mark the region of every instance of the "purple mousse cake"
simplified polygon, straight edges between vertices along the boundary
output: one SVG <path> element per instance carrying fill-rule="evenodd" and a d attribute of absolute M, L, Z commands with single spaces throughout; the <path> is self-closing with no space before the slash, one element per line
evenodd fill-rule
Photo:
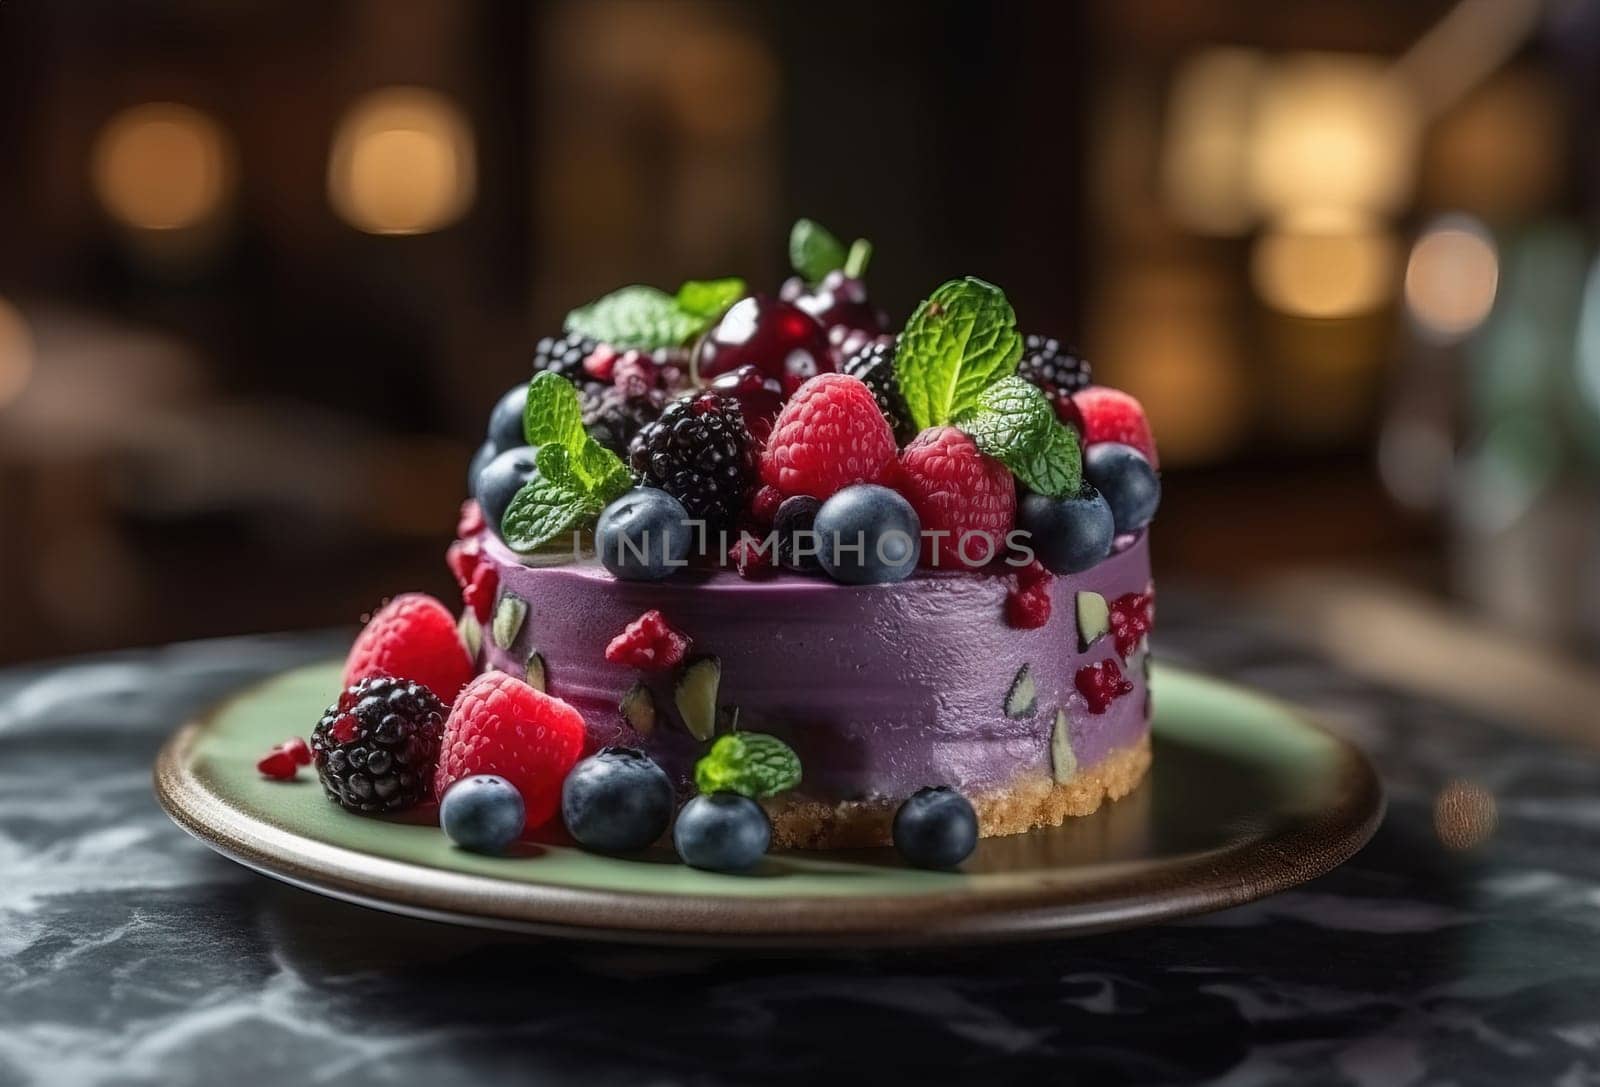
<path fill-rule="evenodd" d="M 751 293 L 740 279 L 692 281 L 674 293 L 630 286 L 571 312 L 562 333 L 537 344 L 531 380 L 512 387 L 493 410 L 449 563 L 463 590 L 459 630 L 469 676 L 446 721 L 434 790 L 441 800 L 461 777 L 497 773 L 522 789 L 530 829 L 554 809 L 580 846 L 621 853 L 669 833 L 685 862 L 720 871 L 747 867 L 767 849 L 896 845 L 912 864 L 958 864 L 979 836 L 1014 834 L 1090 813 L 1136 788 L 1149 767 L 1148 637 L 1154 608 L 1147 533 L 1161 493 L 1153 437 L 1135 398 L 1092 382 L 1089 364 L 1052 337 L 1026 334 L 1001 289 L 974 277 L 942 284 L 897 329 L 868 298 L 863 278 L 870 246 L 846 246 L 805 220 L 790 239 L 796 275 L 775 294 Z M 569 758 L 551 740 L 567 723 L 581 731 L 581 750 Z"/>

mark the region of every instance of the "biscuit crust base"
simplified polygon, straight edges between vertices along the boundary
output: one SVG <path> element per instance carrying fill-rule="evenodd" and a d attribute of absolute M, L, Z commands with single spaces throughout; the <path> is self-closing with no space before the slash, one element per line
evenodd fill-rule
<path fill-rule="evenodd" d="M 987 790 L 968 797 L 978 815 L 981 837 L 1013 835 L 1035 828 L 1060 825 L 1068 818 L 1093 814 L 1106 799 L 1116 800 L 1130 793 L 1144 777 L 1152 760 L 1148 733 L 1133 746 L 1112 751 L 1104 760 L 1079 772 L 1063 784 L 1046 775 L 1030 775 L 1007 786 Z M 898 800 L 847 801 L 832 805 L 800 798 L 780 797 L 765 804 L 773 826 L 772 846 L 793 849 L 835 849 L 891 845 L 891 824 Z"/>

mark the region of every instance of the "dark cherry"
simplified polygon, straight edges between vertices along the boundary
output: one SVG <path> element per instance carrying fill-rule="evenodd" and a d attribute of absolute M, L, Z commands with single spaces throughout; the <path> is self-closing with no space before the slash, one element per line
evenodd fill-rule
<path fill-rule="evenodd" d="M 808 290 L 803 289 L 790 300 L 829 330 L 841 325 L 847 328 L 883 332 L 888 330 L 888 316 L 870 303 L 865 283 L 862 279 L 848 275 L 842 270 L 835 270 L 826 274 L 819 284 Z"/>
<path fill-rule="evenodd" d="M 767 375 L 755 364 L 745 364 L 714 379 L 709 386 L 711 390 L 738 402 L 747 429 L 758 446 L 764 446 L 784 400 L 780 383 Z"/>
<path fill-rule="evenodd" d="M 785 396 L 793 393 L 800 385 L 820 372 L 834 371 L 836 367 L 824 328 L 812 317 L 794 305 L 758 293 L 737 301 L 697 345 L 693 360 L 696 379 L 703 384 L 747 364 L 755 365 L 766 375 L 778 381 Z"/>

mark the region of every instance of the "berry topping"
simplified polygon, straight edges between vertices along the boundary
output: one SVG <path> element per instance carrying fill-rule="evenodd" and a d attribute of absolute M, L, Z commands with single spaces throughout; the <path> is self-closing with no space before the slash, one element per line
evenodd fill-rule
<path fill-rule="evenodd" d="M 432 690 L 415 681 L 380 676 L 365 679 L 348 689 L 329 707 L 312 733 L 311 745 L 318 774 L 328 797 L 349 811 L 365 813 L 396 811 L 416 805 L 429 797 L 429 787 L 438 760 L 446 709 Z"/>
<path fill-rule="evenodd" d="M 459 780 L 446 791 L 441 801 L 439 814 L 441 829 L 454 844 L 469 851 L 492 855 L 501 853 L 521 835 L 526 822 L 526 807 L 518 789 L 503 778 L 492 775 L 475 775 Z"/>
<path fill-rule="evenodd" d="M 1084 456 L 1084 474 L 1089 483 L 1103 495 L 1112 515 L 1115 533 L 1119 535 L 1136 532 L 1146 526 L 1154 516 L 1160 502 L 1160 481 L 1153 467 L 1143 454 L 1132 446 L 1114 442 L 1103 442 L 1089 447 Z"/>
<path fill-rule="evenodd" d="M 619 358 L 618 351 L 607 345 L 600 345 L 582 360 L 582 372 L 593 380 L 604 383 L 610 383 Z"/>
<path fill-rule="evenodd" d="M 889 336 L 879 336 L 864 345 L 845 362 L 842 368 L 844 373 L 858 378 L 870 389 L 881 412 L 889 423 L 897 441 L 902 444 L 916 435 L 895 372 L 896 340 Z"/>
<path fill-rule="evenodd" d="M 658 609 L 646 612 L 632 622 L 606 646 L 605 660 L 643 670 L 664 670 L 674 667 L 683 661 L 690 644 L 690 639 L 672 628 Z"/>
<path fill-rule="evenodd" d="M 484 530 L 486 523 L 481 507 L 477 501 L 469 498 L 463 502 L 460 508 L 456 533 L 458 540 L 464 540 L 479 534 Z"/>
<path fill-rule="evenodd" d="M 506 674 L 490 671 L 474 679 L 462 692 L 446 721 L 434 787 L 435 795 L 442 798 L 457 780 L 479 774 L 493 774 L 505 779 L 522 795 L 526 810 L 525 829 L 532 830 L 546 823 L 558 810 L 562 782 L 581 753 L 585 737 L 584 719 L 572 706 Z"/>
<path fill-rule="evenodd" d="M 1015 522 L 1016 495 L 1014 478 L 1004 464 L 980 451 L 971 437 L 954 427 L 946 426 L 924 430 L 906 448 L 900 456 L 902 490 L 918 514 L 924 536 L 922 551 L 924 565 L 971 568 L 981 566 L 1004 553 L 1007 535 Z"/>
<path fill-rule="evenodd" d="M 483 469 L 492 461 L 499 451 L 495 446 L 493 442 L 486 439 L 474 454 L 469 464 L 466 479 L 466 489 L 469 494 L 476 494 L 476 482 Z"/>
<path fill-rule="evenodd" d="M 344 682 L 349 687 L 373 676 L 396 677 L 422 684 L 442 699 L 452 700 L 475 671 L 458 635 L 455 617 L 438 600 L 424 594 L 412 593 L 396 597 L 372 617 L 353 645 L 345 665 Z"/>
<path fill-rule="evenodd" d="M 765 375 L 761 369 L 751 364 L 746 364 L 719 376 L 709 384 L 710 390 L 738 402 L 745 424 L 758 450 L 765 444 L 783 403 L 783 395 L 779 381 Z"/>
<path fill-rule="evenodd" d="M 595 529 L 595 545 L 602 564 L 616 577 L 623 580 L 652 581 L 667 577 L 686 564 L 694 536 L 684 505 L 663 490 L 640 486 L 612 502 L 602 513 Z"/>
<path fill-rule="evenodd" d="M 1121 596 L 1111 603 L 1109 616 L 1111 630 L 1118 653 L 1125 659 L 1137 649 L 1152 628 L 1154 594 L 1152 589 L 1141 593 L 1129 593 Z"/>
<path fill-rule="evenodd" d="M 691 866 L 711 871 L 732 872 L 748 870 L 759 862 L 770 844 L 771 826 L 766 814 L 756 801 L 732 791 L 693 797 L 680 811 L 673 829 L 674 845 L 681 859 Z"/>
<path fill-rule="evenodd" d="M 1054 576 L 1037 559 L 1017 572 L 1017 585 L 1007 593 L 1005 614 L 1008 625 L 1020 629 L 1036 629 L 1047 625 L 1051 612 L 1050 585 Z"/>
<path fill-rule="evenodd" d="M 659 419 L 641 429 L 629 448 L 629 462 L 640 485 L 659 488 L 680 501 L 690 517 L 706 521 L 713 528 L 731 525 L 744 506 L 755 481 L 755 448 L 737 401 L 709 391 L 686 395 L 670 404 Z"/>
<path fill-rule="evenodd" d="M 739 577 L 749 580 L 755 580 L 770 570 L 773 564 L 772 548 L 766 546 L 765 541 L 753 537 L 748 534 L 741 534 L 740 538 L 729 548 L 729 559 Z"/>
<path fill-rule="evenodd" d="M 275 750 L 283 751 L 290 755 L 295 763 L 302 766 L 312 764 L 312 754 L 309 747 L 304 740 L 299 737 L 292 737 L 278 746 Z"/>
<path fill-rule="evenodd" d="M 778 565 L 799 572 L 811 572 L 820 569 L 819 551 L 821 546 L 815 533 L 815 522 L 822 503 L 808 495 L 796 495 L 784 499 L 779 505 L 772 521 L 773 535 L 777 538 L 775 559 Z"/>
<path fill-rule="evenodd" d="M 582 426 L 601 445 L 619 455 L 624 455 L 631 441 L 643 427 L 658 418 L 668 398 L 666 392 L 651 389 L 634 396 L 624 388 L 593 383 L 579 390 L 579 400 Z"/>
<path fill-rule="evenodd" d="M 1073 403 L 1082 419 L 1082 433 L 1085 446 L 1103 442 L 1117 442 L 1132 446 L 1140 452 L 1155 466 L 1159 465 L 1154 442 L 1143 408 L 1137 399 L 1122 391 L 1103 386 L 1091 385 L 1073 394 Z"/>
<path fill-rule="evenodd" d="M 491 413 L 488 429 L 488 439 L 499 452 L 523 445 L 523 416 L 527 395 L 527 382 L 511 387 L 497 402 Z"/>
<path fill-rule="evenodd" d="M 925 868 L 950 868 L 959 864 L 971 854 L 977 843 L 979 831 L 978 819 L 970 802 L 954 789 L 942 786 L 921 789 L 902 803 L 893 820 L 892 837 L 896 848 L 908 863 Z"/>
<path fill-rule="evenodd" d="M 694 374 L 702 384 L 749 363 L 779 382 L 784 393 L 791 394 L 805 381 L 819 373 L 833 370 L 835 365 L 825 329 L 814 318 L 792 304 L 758 294 L 743 298 L 732 306 L 699 342 L 694 355 Z"/>
<path fill-rule="evenodd" d="M 1091 713 L 1102 714 L 1115 699 L 1132 691 L 1133 683 L 1124 677 L 1115 659 L 1109 658 L 1096 664 L 1086 665 L 1077 671 L 1074 682 L 1076 689 L 1084 698 Z"/>
<path fill-rule="evenodd" d="M 601 852 L 628 852 L 645 848 L 663 836 L 671 822 L 675 801 L 674 788 L 666 772 L 640 750 L 623 747 L 608 747 L 578 763 L 563 783 L 560 812 L 570 835 L 584 848 Z"/>
<path fill-rule="evenodd" d="M 533 446 L 519 445 L 497 455 L 477 476 L 474 493 L 486 521 L 496 532 L 500 532 L 506 511 L 519 490 L 537 476 L 536 457 L 537 451 Z"/>
<path fill-rule="evenodd" d="M 534 372 L 552 371 L 575 383 L 581 383 L 586 376 L 585 360 L 601 346 L 596 340 L 578 333 L 571 333 L 558 337 L 548 337 L 541 339 L 535 347 L 533 365 Z"/>
<path fill-rule="evenodd" d="M 842 489 L 827 500 L 816 513 L 814 529 L 818 542 L 820 565 L 833 580 L 847 584 L 877 584 L 901 581 L 913 573 L 919 557 L 920 523 L 916 512 L 905 498 L 884 486 L 860 483 Z"/>
<path fill-rule="evenodd" d="M 1036 335 L 1029 335 L 1024 338 L 1023 352 L 1016 371 L 1019 376 L 1044 391 L 1055 403 L 1089 386 L 1092 379 L 1090 366 L 1073 351 L 1065 348 L 1055 339 Z"/>
<path fill-rule="evenodd" d="M 1104 497 L 1091 486 L 1083 486 L 1077 495 L 1057 498 L 1031 493 L 1022 497 L 1018 506 L 1017 527 L 1027 534 L 1024 541 L 1046 568 L 1060 574 L 1077 573 L 1091 568 L 1109 555 L 1115 533 L 1113 514 Z"/>
<path fill-rule="evenodd" d="M 764 484 L 756 490 L 750 504 L 750 514 L 760 525 L 771 525 L 785 497 L 782 491 L 768 484 Z"/>
<path fill-rule="evenodd" d="M 897 451 L 894 436 L 869 388 L 859 379 L 839 374 L 825 374 L 802 385 L 780 412 L 761 460 L 761 479 L 788 495 L 805 494 L 823 501 L 845 486 L 857 483 L 889 483 L 894 479 Z"/>
<path fill-rule="evenodd" d="M 265 777 L 277 780 L 289 780 L 295 778 L 299 764 L 295 757 L 282 746 L 274 748 L 256 763 L 258 771 Z"/>

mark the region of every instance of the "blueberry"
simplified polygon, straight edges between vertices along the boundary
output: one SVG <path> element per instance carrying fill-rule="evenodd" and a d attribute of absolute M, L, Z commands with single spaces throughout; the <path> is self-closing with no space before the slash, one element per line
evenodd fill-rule
<path fill-rule="evenodd" d="M 673 829 L 673 841 L 679 855 L 685 863 L 704 870 L 730 872 L 747 870 L 759 862 L 770 844 L 771 828 L 765 812 L 754 800 L 736 793 L 719 792 L 692 798 L 680 811 Z"/>
<path fill-rule="evenodd" d="M 490 775 L 478 775 L 460 779 L 446 791 L 439 809 L 440 825 L 447 837 L 459 847 L 475 852 L 494 854 L 503 852 L 522 832 L 526 818 L 524 801 L 519 791 L 503 778 Z"/>
<path fill-rule="evenodd" d="M 1112 510 L 1104 497 L 1091 486 L 1085 485 L 1078 495 L 1056 498 L 1029 493 L 1019 503 L 1017 527 L 1028 534 L 1026 543 L 1045 567 L 1057 574 L 1071 574 L 1089 569 L 1109 555 L 1115 534 Z"/>
<path fill-rule="evenodd" d="M 685 508 L 675 497 L 657 488 L 641 487 L 628 492 L 608 505 L 601 514 L 595 529 L 595 543 L 601 562 L 616 577 L 623 580 L 652 581 L 666 578 L 682 567 L 688 556 L 694 536 Z"/>
<path fill-rule="evenodd" d="M 923 788 L 902 803 L 893 820 L 892 835 L 896 848 L 909 863 L 924 868 L 948 868 L 956 866 L 972 853 L 978 838 L 978 822 L 974 810 L 965 797 L 949 786 Z"/>
<path fill-rule="evenodd" d="M 623 852 L 641 849 L 660 838 L 671 821 L 675 800 L 673 785 L 665 772 L 641 751 L 623 747 L 609 747 L 577 764 L 563 783 L 561 808 L 563 820 L 570 834 L 584 848 L 602 852 Z"/>
<path fill-rule="evenodd" d="M 506 511 L 517 492 L 537 475 L 535 446 L 520 446 L 497 454 L 476 477 L 473 495 L 478 499 L 487 524 L 498 534 Z"/>
<path fill-rule="evenodd" d="M 1089 446 L 1084 458 L 1084 472 L 1087 479 L 1105 498 L 1111 509 L 1117 534 L 1131 533 L 1145 527 L 1153 518 L 1160 501 L 1160 483 L 1157 474 L 1144 455 L 1129 445 L 1107 442 Z"/>
<path fill-rule="evenodd" d="M 912 574 L 917 564 L 920 542 L 920 520 L 906 498 L 881 485 L 859 484 L 843 488 L 827 500 L 818 511 L 814 527 L 818 535 L 823 569 L 836 581 L 848 584 L 874 584 L 899 581 Z"/>
<path fill-rule="evenodd" d="M 486 439 L 480 446 L 470 461 L 467 476 L 467 493 L 471 495 L 476 493 L 476 480 L 484 468 L 492 461 L 499 451 L 492 442 Z"/>
<path fill-rule="evenodd" d="M 822 505 L 819 500 L 809 495 L 793 495 L 782 500 L 774 514 L 772 529 L 777 540 L 776 551 L 776 564 L 798 572 L 809 573 L 821 569 L 818 553 L 819 542 L 814 533 L 815 518 Z"/>
<path fill-rule="evenodd" d="M 499 400 L 491 412 L 488 428 L 488 439 L 499 452 L 525 445 L 524 416 L 529 384 L 524 382 L 509 389 Z"/>

